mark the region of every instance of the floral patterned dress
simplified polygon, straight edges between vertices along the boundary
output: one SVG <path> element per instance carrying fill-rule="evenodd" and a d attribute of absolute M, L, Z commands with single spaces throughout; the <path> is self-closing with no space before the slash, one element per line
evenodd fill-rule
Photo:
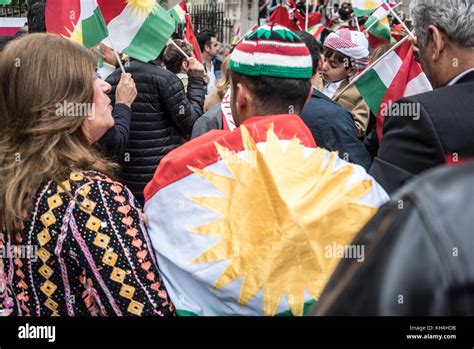
<path fill-rule="evenodd" d="M 23 241 L 14 244 L 7 233 L 0 233 L 0 315 L 39 316 L 165 316 L 174 314 L 174 309 L 162 282 L 149 238 L 143 220 L 142 212 L 132 194 L 126 187 L 97 172 L 71 172 L 68 179 L 59 184 L 53 181 L 46 183 L 38 190 L 34 199 L 34 208 L 29 221 L 25 228 Z"/>

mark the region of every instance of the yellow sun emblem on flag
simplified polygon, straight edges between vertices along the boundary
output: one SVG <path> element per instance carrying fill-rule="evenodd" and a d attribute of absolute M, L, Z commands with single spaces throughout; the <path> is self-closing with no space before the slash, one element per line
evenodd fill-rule
<path fill-rule="evenodd" d="M 143 15 L 148 15 L 153 12 L 157 3 L 156 0 L 127 0 L 128 4 L 130 4 L 131 9 L 132 13 L 136 11 L 137 13 L 141 13 Z"/>
<path fill-rule="evenodd" d="M 71 30 L 69 30 L 66 26 L 66 31 L 68 32 L 69 36 L 62 36 L 73 41 L 81 45 L 83 44 L 83 39 L 82 26 L 80 20 L 77 25 L 73 23 L 72 22 L 73 28 L 72 32 Z"/>
<path fill-rule="evenodd" d="M 272 124 L 266 133 L 265 151 L 260 151 L 245 126 L 240 126 L 245 152 L 248 156 L 244 159 L 222 145 L 215 143 L 218 153 L 232 174 L 232 178 L 201 169 L 189 168 L 222 192 L 225 197 L 188 197 L 192 201 L 223 216 L 219 219 L 189 231 L 211 237 L 219 237 L 223 239 L 195 259 L 192 263 L 206 263 L 231 259 L 229 264 L 214 285 L 214 289 L 219 289 L 243 276 L 238 303 L 244 307 L 263 288 L 263 314 L 275 315 L 280 305 L 282 296 L 286 296 L 293 315 L 303 315 L 305 289 L 316 301 L 339 259 L 325 257 L 325 247 L 335 244 L 348 246 L 362 226 L 376 213 L 376 208 L 359 203 L 359 199 L 368 193 L 372 187 L 371 180 L 362 180 L 349 185 L 349 181 L 353 174 L 353 167 L 348 165 L 333 171 L 336 153 L 331 153 L 328 159 L 326 150 L 318 148 L 306 158 L 305 148 L 295 136 L 286 150 L 274 132 Z"/>

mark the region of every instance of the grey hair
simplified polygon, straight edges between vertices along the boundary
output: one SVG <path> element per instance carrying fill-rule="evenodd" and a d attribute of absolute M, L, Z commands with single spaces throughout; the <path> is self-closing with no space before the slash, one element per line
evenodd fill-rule
<path fill-rule="evenodd" d="M 418 43 L 420 47 L 424 48 L 427 44 L 428 35 L 427 30 L 429 25 L 434 25 L 445 32 L 449 38 L 461 47 L 474 47 L 474 0 L 411 0 L 410 10 L 413 20 Z"/>

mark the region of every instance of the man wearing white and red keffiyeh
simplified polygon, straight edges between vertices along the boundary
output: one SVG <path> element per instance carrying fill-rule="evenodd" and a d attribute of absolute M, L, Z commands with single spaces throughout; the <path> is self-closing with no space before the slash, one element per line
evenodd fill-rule
<path fill-rule="evenodd" d="M 356 88 L 349 83 L 359 72 L 366 68 L 369 62 L 369 57 L 368 42 L 363 33 L 344 28 L 330 34 L 324 44 L 325 49 L 323 53 L 325 58 L 323 66 L 323 77 L 325 84 L 322 92 L 340 104 L 353 115 L 358 134 L 362 138 L 366 133 L 367 127 L 369 123 L 370 113 L 370 109 Z"/>

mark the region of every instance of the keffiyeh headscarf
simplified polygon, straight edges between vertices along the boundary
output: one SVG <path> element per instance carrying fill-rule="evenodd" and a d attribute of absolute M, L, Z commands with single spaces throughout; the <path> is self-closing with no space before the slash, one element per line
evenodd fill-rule
<path fill-rule="evenodd" d="M 323 45 L 350 58 L 355 68 L 359 70 L 365 69 L 369 63 L 369 56 L 368 41 L 362 32 L 352 31 L 346 28 L 344 28 L 330 34 Z"/>

